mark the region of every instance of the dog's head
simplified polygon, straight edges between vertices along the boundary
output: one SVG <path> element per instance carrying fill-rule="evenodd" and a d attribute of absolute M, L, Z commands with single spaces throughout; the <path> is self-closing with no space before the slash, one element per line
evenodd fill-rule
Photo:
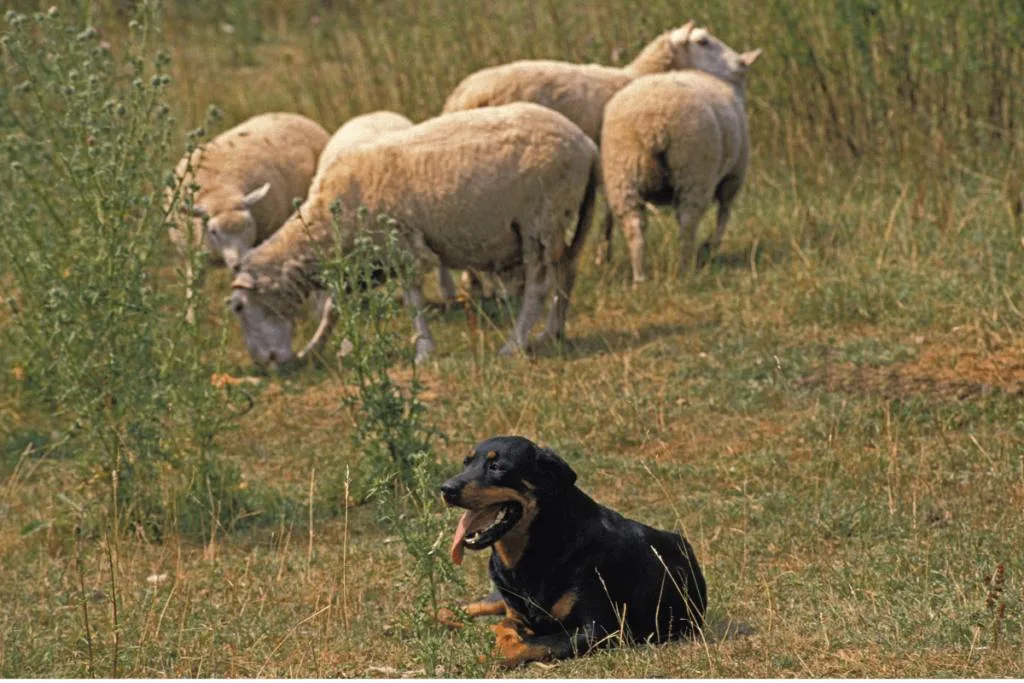
<path fill-rule="evenodd" d="M 445 482 L 440 488 L 446 504 L 467 509 L 459 522 L 451 549 L 452 561 L 461 564 L 463 548 L 480 551 L 511 535 L 523 536 L 545 500 L 562 495 L 575 485 L 576 475 L 569 465 L 552 451 L 540 447 L 524 437 L 494 437 L 479 444 L 465 460 L 463 472 Z"/>

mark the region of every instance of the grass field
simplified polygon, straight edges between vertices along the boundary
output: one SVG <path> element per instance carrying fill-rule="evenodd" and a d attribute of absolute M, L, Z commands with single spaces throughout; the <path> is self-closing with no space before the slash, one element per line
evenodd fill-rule
<path fill-rule="evenodd" d="M 213 133 L 257 112 L 280 109 L 304 112 L 332 129 L 354 114 L 386 107 L 420 120 L 438 112 L 447 92 L 473 69 L 526 56 L 624 64 L 648 39 L 693 17 L 737 49 L 765 48 L 748 82 L 753 164 L 722 248 L 705 270 L 680 278 L 677 239 L 668 211 L 653 220 L 648 248 L 651 282 L 634 290 L 621 234 L 611 264 L 595 267 L 596 239 L 587 245 L 567 327 L 572 346 L 512 360 L 496 356 L 511 321 L 497 305 L 432 311 L 439 352 L 419 373 L 424 420 L 448 436 L 433 445 L 439 471 L 454 472 L 472 444 L 494 434 L 518 433 L 556 449 L 579 473 L 579 485 L 604 504 L 651 525 L 682 530 L 693 543 L 708 580 L 709 622 L 700 641 L 615 651 L 512 671 L 510 675 L 571 677 L 1024 676 L 1024 47 L 1024 8 L 1005 2 L 788 2 L 652 3 L 646 11 L 608 0 L 476 3 L 231 0 L 225 3 L 170 3 L 144 50 L 167 49 L 172 139 L 157 160 L 125 153 L 125 168 L 153 168 L 128 187 L 158 197 L 158 169 L 171 167 L 211 103 L 224 114 Z M 74 271 L 76 240 L 107 240 L 70 227 L 51 243 L 69 252 L 20 270 L 10 249 L 0 254 L 6 305 L 0 313 L 0 668 L 2 676 L 501 676 L 485 622 L 452 633 L 423 620 L 423 566 L 408 553 L 403 518 L 381 523 L 382 505 L 346 499 L 345 469 L 357 475 L 367 455 L 354 445 L 353 377 L 334 365 L 258 375 L 249 410 L 239 394 L 208 387 L 211 374 L 254 375 L 237 325 L 219 305 L 230 277 L 212 270 L 202 291 L 211 303 L 195 338 L 181 331 L 175 256 L 159 232 L 138 274 L 110 252 L 87 271 L 153 291 L 151 328 L 128 315 L 110 334 L 108 375 L 74 374 L 96 363 L 96 353 L 36 322 L 32 346 L 16 333 L 21 315 L 49 289 L 32 273 Z M 101 455 L 103 434 L 122 435 L 162 455 L 131 484 L 154 504 L 122 498 Z M 95 25 L 115 56 L 127 48 L 128 2 L 61 5 L 69 21 Z M 5 230 L 43 236 L 61 222 L 12 199 L 25 181 L 5 170 L 0 185 Z M 37 134 L 14 98 L 23 77 L 8 47 L 0 89 L 0 132 L 8 142 Z M 437 585 L 444 605 L 489 591 L 483 553 Z M 121 505 L 173 510 L 174 523 L 120 527 Z M 151 342 L 160 360 L 165 338 L 180 362 L 132 383 L 156 361 L 131 350 Z M 83 331 L 107 324 L 83 305 L 52 329 Z M 432 525 L 446 529 L 432 556 L 444 555 L 456 515 L 428 510 Z M 104 397 L 106 408 L 73 412 L 57 399 L 74 384 L 76 406 Z M 154 416 L 137 435 L 119 405 Z M 136 467 L 150 450 L 106 444 Z M 63 184 L 56 165 L 52 197 L 93 191 Z M 180 463 L 222 463 L 197 480 Z M 137 229 L 105 214 L 115 240 Z M 6 143 L 0 161 L 34 166 Z M 113 432 L 81 427 L 117 414 Z M 413 373 L 396 364 L 392 378 L 407 387 Z M 64 209 L 94 216 L 93 203 L 83 200 Z M 400 315 L 390 328 L 407 337 L 412 326 Z M 17 242 L 46 250 L 46 237 Z"/>

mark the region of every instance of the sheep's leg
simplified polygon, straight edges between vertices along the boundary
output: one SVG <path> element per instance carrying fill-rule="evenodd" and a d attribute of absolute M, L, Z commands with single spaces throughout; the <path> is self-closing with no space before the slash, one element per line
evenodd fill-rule
<path fill-rule="evenodd" d="M 643 283 L 647 280 L 645 269 L 645 247 L 644 234 L 646 227 L 646 218 L 643 207 L 627 213 L 622 219 L 622 225 L 628 244 L 633 274 L 633 281 L 634 287 Z"/>
<path fill-rule="evenodd" d="M 595 258 L 594 263 L 599 266 L 611 262 L 613 253 L 613 234 L 614 218 L 610 208 L 606 207 L 602 233 L 604 240 L 603 245 L 599 245 Z"/>
<path fill-rule="evenodd" d="M 731 176 L 723 180 L 716 189 L 715 194 L 718 204 L 716 220 L 716 229 L 711 238 L 701 245 L 696 264 L 698 268 L 703 267 L 710 258 L 711 252 L 718 249 L 724 236 L 730 216 L 732 202 L 740 188 L 741 182 L 738 178 Z"/>
<path fill-rule="evenodd" d="M 545 329 L 536 341 L 536 346 L 555 339 L 565 340 L 565 324 L 572 291 L 576 275 L 576 264 L 567 258 L 564 263 L 556 264 L 554 268 L 555 278 L 553 298 Z"/>
<path fill-rule="evenodd" d="M 450 272 L 446 267 L 440 266 L 438 272 L 439 288 L 445 302 L 455 302 L 458 298 L 458 293 Z"/>
<path fill-rule="evenodd" d="M 192 284 L 194 273 L 191 262 L 186 256 L 185 271 L 186 289 L 185 293 L 186 305 L 185 319 L 187 324 L 191 326 L 195 324 L 195 308 L 194 303 L 195 293 L 193 289 Z"/>
<path fill-rule="evenodd" d="M 533 254 L 528 254 L 524 257 L 527 263 L 525 270 L 525 287 L 522 306 L 513 330 L 513 334 L 500 351 L 501 355 L 512 355 L 519 351 L 526 351 L 528 347 L 529 333 L 539 318 L 543 310 L 544 301 L 550 288 L 544 266 L 541 260 L 540 250 L 536 250 Z"/>
<path fill-rule="evenodd" d="M 698 204 L 686 202 L 680 202 L 675 206 L 682 247 L 682 273 L 691 273 L 694 269 L 697 257 L 696 250 L 696 240 L 697 228 L 702 217 L 707 208 L 707 204 Z"/>
<path fill-rule="evenodd" d="M 730 208 L 728 204 L 720 204 L 718 208 L 716 219 L 716 228 L 714 234 L 709 239 L 702 243 L 696 255 L 695 267 L 698 269 L 703 268 L 710 260 L 712 252 L 718 249 L 720 245 L 726 229 L 730 213 Z"/>
<path fill-rule="evenodd" d="M 415 362 L 418 364 L 426 360 L 435 351 L 436 346 L 426 321 L 426 312 L 427 301 L 418 282 L 412 284 L 405 290 L 404 297 L 408 306 L 414 310 L 415 343 L 416 351 Z"/>

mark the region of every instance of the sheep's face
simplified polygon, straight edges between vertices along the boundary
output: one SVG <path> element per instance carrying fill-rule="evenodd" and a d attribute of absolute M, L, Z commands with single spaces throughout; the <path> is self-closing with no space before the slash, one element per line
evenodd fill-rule
<path fill-rule="evenodd" d="M 274 304 L 272 297 L 263 297 L 255 290 L 235 285 L 227 303 L 240 322 L 250 356 L 257 365 L 264 366 L 274 362 L 281 366 L 296 359 L 292 349 L 293 321 L 286 315 L 282 314 Z M 244 274 L 236 279 L 236 283 L 244 278 Z"/>
<path fill-rule="evenodd" d="M 256 224 L 251 213 L 248 209 L 238 209 L 217 214 L 208 220 L 205 233 L 207 246 L 210 252 L 221 259 L 228 267 L 233 268 L 248 251 L 255 245 L 257 238 Z"/>
<path fill-rule="evenodd" d="M 676 53 L 677 68 L 697 69 L 728 81 L 741 80 L 748 69 L 761 54 L 760 48 L 739 54 L 713 35 L 705 28 L 694 28 L 689 24 L 673 32 L 672 39 L 677 49 Z"/>

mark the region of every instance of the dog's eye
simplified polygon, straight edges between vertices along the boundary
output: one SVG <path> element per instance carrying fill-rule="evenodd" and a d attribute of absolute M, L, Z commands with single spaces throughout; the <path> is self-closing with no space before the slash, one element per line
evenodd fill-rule
<path fill-rule="evenodd" d="M 490 460 L 487 466 L 488 470 L 493 471 L 498 471 L 502 470 L 500 463 L 496 460 Z"/>

